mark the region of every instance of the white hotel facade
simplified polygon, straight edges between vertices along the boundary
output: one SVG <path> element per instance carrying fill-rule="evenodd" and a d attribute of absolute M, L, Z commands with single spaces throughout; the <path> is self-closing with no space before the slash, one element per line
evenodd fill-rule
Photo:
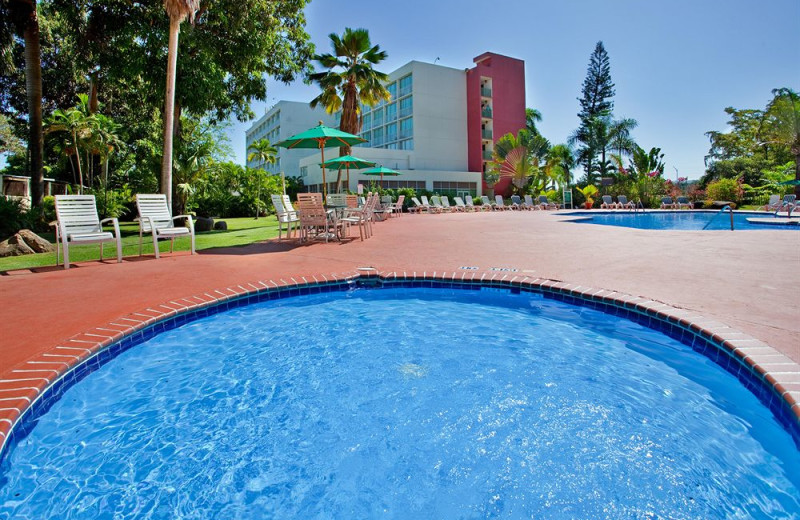
<path fill-rule="evenodd" d="M 519 60 L 486 52 L 475 59 L 477 65 L 472 69 L 457 69 L 413 60 L 390 73 L 386 86 L 392 98 L 373 107 L 362 106 L 362 136 L 367 142 L 352 147 L 352 155 L 399 171 L 401 176 L 383 178 L 382 185 L 386 188 L 412 188 L 444 193 L 481 195 L 484 191 L 482 172 L 490 158 L 494 141 L 504 133 L 524 127 L 524 64 Z M 329 116 L 320 108 L 312 110 L 307 103 L 281 101 L 247 131 L 247 145 L 263 136 L 274 143 L 313 127 L 321 120 L 328 126 L 338 127 L 338 117 Z M 287 176 L 300 176 L 308 191 L 322 192 L 322 178 L 319 150 L 288 150 L 279 148 L 280 163 L 266 170 L 276 173 L 283 171 Z M 355 192 L 360 184 L 366 186 L 379 181 L 379 177 L 362 175 L 358 170 L 350 170 L 350 185 L 345 185 L 346 173 L 342 171 L 343 188 Z M 514 92 L 493 101 L 490 87 L 493 74 L 495 83 L 513 85 Z M 337 170 L 325 170 L 328 192 L 335 192 Z M 325 148 L 325 160 L 339 156 L 338 147 Z M 499 118 L 505 113 L 511 113 L 513 118 Z M 510 66 L 515 72 L 510 77 L 507 71 Z M 503 101 L 513 98 L 514 104 Z"/>

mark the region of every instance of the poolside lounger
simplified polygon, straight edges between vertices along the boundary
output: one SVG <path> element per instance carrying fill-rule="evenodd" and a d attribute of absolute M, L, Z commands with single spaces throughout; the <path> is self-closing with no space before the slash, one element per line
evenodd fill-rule
<path fill-rule="evenodd" d="M 523 205 L 526 209 L 531 210 L 540 210 L 541 208 L 540 206 L 534 203 L 531 195 L 525 195 L 524 197 L 524 201 Z"/>
<path fill-rule="evenodd" d="M 473 207 L 469 207 L 465 204 L 463 199 L 460 197 L 454 197 L 454 201 L 456 210 L 459 211 L 463 212 L 470 211 L 474 211 L 475 209 L 473 205 Z"/>
<path fill-rule="evenodd" d="M 773 212 L 779 209 L 782 204 L 781 200 L 780 195 L 775 194 L 771 195 L 767 204 L 759 208 L 759 210 L 768 211 Z"/>
<path fill-rule="evenodd" d="M 675 209 L 676 205 L 671 197 L 662 197 L 661 201 L 661 205 L 660 208 L 663 209 Z"/>
<path fill-rule="evenodd" d="M 612 196 L 608 195 L 603 195 L 602 198 L 603 202 L 601 204 L 600 208 L 603 209 L 616 209 L 618 208 L 618 204 L 614 202 Z"/>
<path fill-rule="evenodd" d="M 136 194 L 136 203 L 138 212 L 139 234 L 139 255 L 142 256 L 142 245 L 143 233 L 148 233 L 152 235 L 154 250 L 156 259 L 160 258 L 158 240 L 163 239 L 170 239 L 170 252 L 173 251 L 175 237 L 189 236 L 191 240 L 191 254 L 195 254 L 195 236 L 193 218 L 189 215 L 180 215 L 173 217 L 167 203 L 166 194 Z M 175 220 L 186 219 L 188 226 L 175 226 Z"/>
<path fill-rule="evenodd" d="M 502 195 L 495 195 L 495 209 L 507 210 L 511 209 L 511 207 L 506 205 L 504 199 Z"/>
<path fill-rule="evenodd" d="M 784 196 L 780 206 L 781 207 L 776 210 L 776 214 L 779 211 L 789 211 L 789 208 L 795 205 L 796 198 L 796 194 L 789 194 Z"/>
<path fill-rule="evenodd" d="M 402 216 L 404 200 L 405 200 L 405 195 L 399 195 L 397 200 L 392 206 L 391 210 L 393 215 Z"/>
<path fill-rule="evenodd" d="M 549 210 L 553 209 L 557 210 L 560 209 L 559 205 L 548 200 L 547 195 L 540 195 L 538 198 L 540 208 Z"/>
<path fill-rule="evenodd" d="M 444 205 L 441 196 L 432 196 L 431 201 L 434 207 L 438 209 L 441 212 L 452 212 L 453 208 L 449 205 Z"/>
<path fill-rule="evenodd" d="M 489 210 L 493 210 L 496 209 L 494 204 L 489 200 L 488 196 L 483 195 L 481 198 L 482 205 L 489 208 Z"/>
<path fill-rule="evenodd" d="M 99 219 L 94 195 L 55 195 L 55 208 L 57 220 L 56 227 L 57 257 L 57 266 L 60 262 L 60 249 L 63 248 L 64 254 L 64 269 L 70 269 L 69 252 L 69 244 L 100 244 L 100 259 L 103 260 L 103 242 L 116 242 L 118 263 L 122 261 L 122 248 L 118 220 L 115 218 Z M 107 222 L 112 222 L 114 229 L 114 233 L 104 231 L 102 225 Z"/>
<path fill-rule="evenodd" d="M 679 209 L 693 209 L 693 202 L 689 201 L 688 197 L 682 196 L 677 198 L 676 202 L 678 210 Z"/>
<path fill-rule="evenodd" d="M 422 202 L 423 207 L 426 209 L 426 212 L 431 213 L 441 213 L 441 209 L 434 206 L 430 203 L 427 197 L 428 196 L 422 195 L 420 198 Z"/>
<path fill-rule="evenodd" d="M 483 211 L 488 209 L 483 206 L 484 205 L 475 205 L 473 199 L 471 195 L 467 195 L 466 198 L 466 206 L 468 211 Z M 488 210 L 491 210 L 491 207 L 489 207 Z"/>
<path fill-rule="evenodd" d="M 424 207 L 417 197 L 412 197 L 411 200 L 414 205 L 408 208 L 410 213 L 419 213 L 424 209 L 426 209 Z"/>
<path fill-rule="evenodd" d="M 450 205 L 448 196 L 443 195 L 441 198 L 442 205 L 446 208 L 450 208 L 450 210 L 458 212 L 464 211 L 464 208 L 460 207 L 456 204 L 455 206 Z"/>
<path fill-rule="evenodd" d="M 620 195 L 616 198 L 618 198 L 618 204 L 621 210 L 622 209 L 635 209 L 636 205 L 633 201 L 628 201 L 627 197 L 624 195 Z"/>
<path fill-rule="evenodd" d="M 522 202 L 519 196 L 517 195 L 512 195 L 511 200 L 511 205 L 510 207 L 515 210 L 519 210 L 523 209 L 522 206 Z"/>

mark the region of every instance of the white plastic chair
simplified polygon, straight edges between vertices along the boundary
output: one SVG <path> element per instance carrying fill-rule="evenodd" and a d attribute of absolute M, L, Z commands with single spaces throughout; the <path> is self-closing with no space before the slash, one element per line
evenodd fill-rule
<path fill-rule="evenodd" d="M 170 239 L 170 252 L 173 252 L 175 238 L 189 236 L 191 240 L 191 254 L 195 254 L 195 236 L 193 220 L 190 215 L 178 215 L 173 218 L 165 194 L 136 194 L 136 201 L 138 213 L 139 233 L 139 257 L 142 253 L 143 233 L 151 233 L 156 260 L 160 258 L 158 243 L 158 239 Z M 189 227 L 175 225 L 175 221 L 179 219 L 186 219 Z"/>
<path fill-rule="evenodd" d="M 297 232 L 297 227 L 299 224 L 299 218 L 287 196 L 284 197 L 276 194 L 272 194 L 271 199 L 276 212 L 276 218 L 278 222 L 279 232 L 279 242 L 282 238 L 283 229 L 285 226 L 287 238 L 291 237 L 292 231 Z"/>
<path fill-rule="evenodd" d="M 57 251 L 57 265 L 60 265 L 60 250 L 63 246 L 65 270 L 70 268 L 69 253 L 70 244 L 79 245 L 100 243 L 100 259 L 103 260 L 103 243 L 108 242 L 117 242 L 117 259 L 118 263 L 122 261 L 122 248 L 118 222 L 116 218 L 99 219 L 94 195 L 55 195 L 55 207 L 57 219 L 56 231 Z M 114 228 L 114 233 L 104 231 L 102 225 L 110 221 Z"/>

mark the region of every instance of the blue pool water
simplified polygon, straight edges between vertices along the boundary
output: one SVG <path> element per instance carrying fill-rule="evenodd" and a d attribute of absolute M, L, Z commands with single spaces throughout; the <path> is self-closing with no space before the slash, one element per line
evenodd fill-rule
<path fill-rule="evenodd" d="M 242 519 L 671 518 L 800 518 L 800 452 L 772 414 L 729 373 L 681 343 L 627 320 L 531 294 L 481 290 L 382 289 L 311 295 L 250 305 L 211 316 L 168 331 L 125 352 L 67 390 L 0 466 L 0 519 Z"/>
<path fill-rule="evenodd" d="M 631 212 L 627 211 L 579 213 L 567 213 L 563 215 L 574 217 L 579 216 L 574 222 L 586 224 L 594 224 L 637 228 L 642 229 L 677 230 L 730 230 L 730 216 L 728 212 L 722 213 L 715 211 L 684 211 L 670 212 Z M 800 226 L 794 225 L 758 224 L 749 222 L 747 218 L 773 218 L 772 214 L 751 212 L 734 212 L 734 230 L 800 230 Z"/>

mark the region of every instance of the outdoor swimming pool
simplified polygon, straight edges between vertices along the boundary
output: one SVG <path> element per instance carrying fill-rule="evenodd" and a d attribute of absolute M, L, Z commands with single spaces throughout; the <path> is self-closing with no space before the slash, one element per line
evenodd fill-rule
<path fill-rule="evenodd" d="M 584 224 L 594 224 L 637 228 L 642 229 L 677 230 L 730 230 L 730 216 L 728 212 L 722 213 L 715 211 L 683 211 L 643 212 L 619 211 L 608 212 L 595 212 L 565 213 L 564 216 L 580 217 L 573 222 Z M 748 218 L 758 218 L 769 219 L 774 216 L 768 213 L 760 212 L 734 212 L 734 230 L 800 230 L 799 225 L 758 224 L 749 222 Z"/>
<path fill-rule="evenodd" d="M 262 302 L 222 312 L 164 332 L 124 352 L 67 390 L 12 449 L 0 467 L 0 518 L 248 518 L 800 518 L 800 452 L 783 426 L 733 375 L 680 342 L 628 320 L 530 293 L 513 294 L 501 289 L 462 290 L 405 288 L 323 293 Z"/>

